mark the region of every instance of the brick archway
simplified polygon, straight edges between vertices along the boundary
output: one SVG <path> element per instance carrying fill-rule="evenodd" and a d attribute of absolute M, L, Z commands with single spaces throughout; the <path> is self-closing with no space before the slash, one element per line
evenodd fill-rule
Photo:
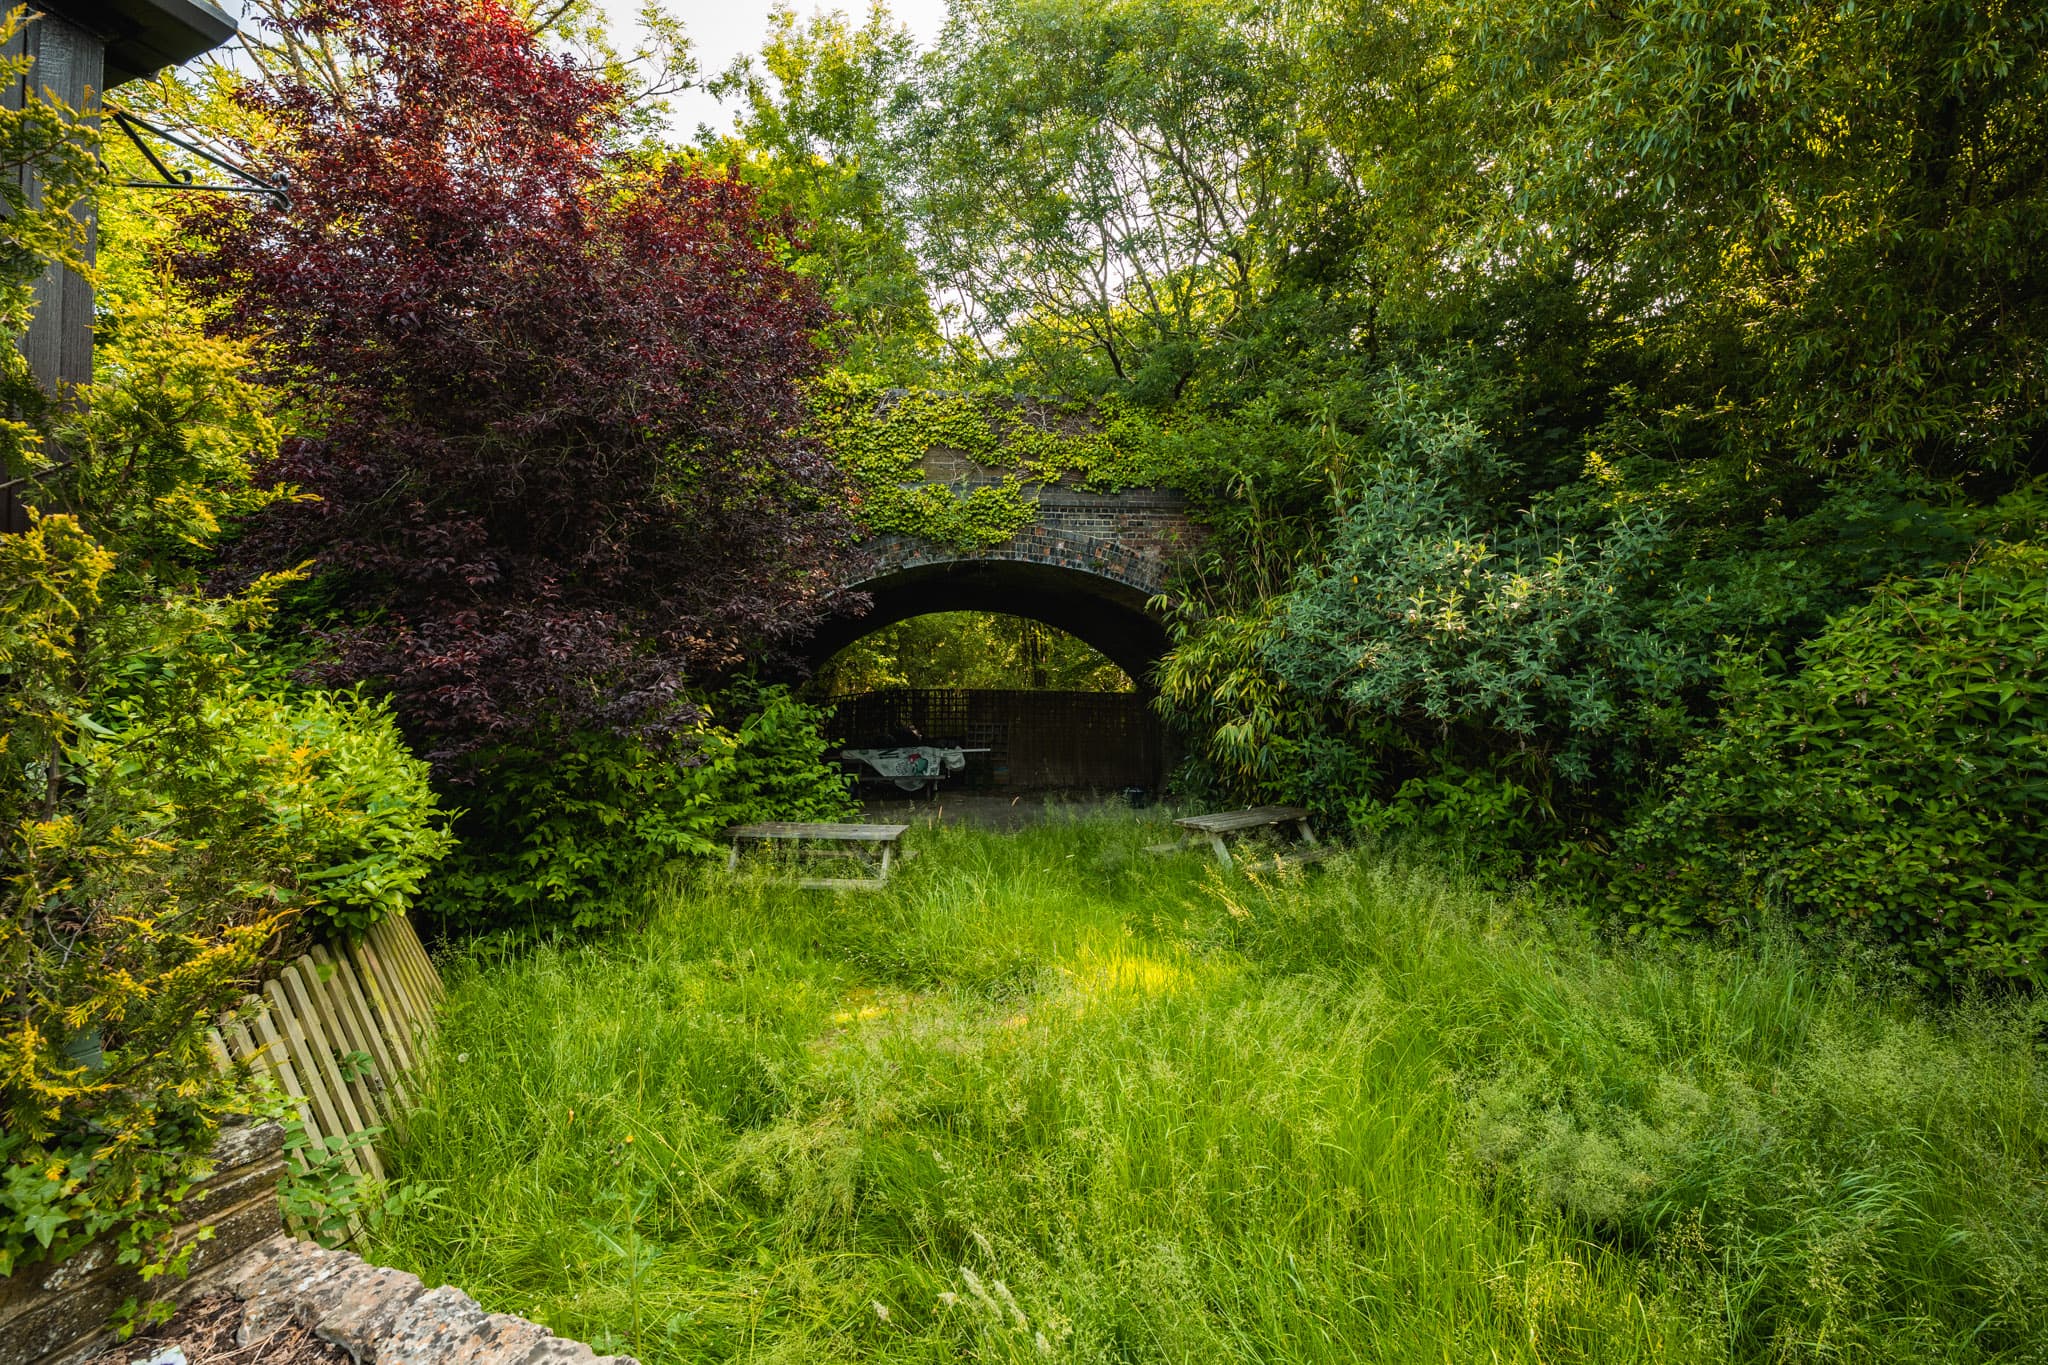
<path fill-rule="evenodd" d="M 1076 636 L 1124 669 L 1141 687 L 1169 644 L 1164 626 L 1148 607 L 1148 600 L 1165 589 L 1172 558 L 1193 547 L 1199 537 L 1178 494 L 1148 489 L 1098 494 L 1056 484 L 1031 488 L 1039 513 L 1033 522 L 1000 545 L 969 551 L 903 536 L 878 536 L 865 544 L 871 558 L 860 577 L 844 585 L 846 599 L 867 604 L 832 615 L 816 630 L 807 652 L 814 667 L 864 635 L 906 619 L 937 612 L 986 611 L 1026 617 Z"/>

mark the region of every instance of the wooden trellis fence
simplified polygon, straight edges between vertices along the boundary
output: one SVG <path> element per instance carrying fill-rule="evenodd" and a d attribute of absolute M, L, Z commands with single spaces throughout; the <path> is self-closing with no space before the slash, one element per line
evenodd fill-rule
<path fill-rule="evenodd" d="M 209 1035 L 218 1060 L 243 1062 L 268 1075 L 292 1101 L 307 1133 L 330 1143 L 370 1128 L 397 1126 L 412 1097 L 408 1081 L 431 1047 L 436 1007 L 444 995 L 443 985 L 409 920 L 401 916 L 381 920 L 352 944 L 317 945 L 278 973 Z M 375 1149 L 366 1144 L 343 1152 L 352 1172 L 381 1179 L 385 1172 Z"/>
<path fill-rule="evenodd" d="M 891 737 L 913 730 L 926 744 L 954 744 L 987 751 L 973 757 L 957 785 L 969 788 L 1092 788 L 1113 790 L 1128 785 L 1156 786 L 1166 765 L 1161 728 L 1145 697 L 1137 693 L 962 689 L 895 689 L 840 698 L 835 701 L 834 730 L 853 747 L 901 741 Z"/>

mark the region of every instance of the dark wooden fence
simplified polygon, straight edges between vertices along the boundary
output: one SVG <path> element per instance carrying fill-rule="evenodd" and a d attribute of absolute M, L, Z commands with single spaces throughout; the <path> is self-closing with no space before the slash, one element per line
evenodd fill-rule
<path fill-rule="evenodd" d="M 923 742 L 989 749 L 990 753 L 970 755 L 967 773 L 947 785 L 972 789 L 1081 788 L 1117 789 L 1135 785 L 1157 787 L 1163 772 L 1163 747 L 1159 723 L 1142 696 L 1132 693 L 957 689 L 895 689 L 837 699 L 833 733 L 848 746 L 865 747 L 891 742 L 893 736 L 913 731 Z"/>

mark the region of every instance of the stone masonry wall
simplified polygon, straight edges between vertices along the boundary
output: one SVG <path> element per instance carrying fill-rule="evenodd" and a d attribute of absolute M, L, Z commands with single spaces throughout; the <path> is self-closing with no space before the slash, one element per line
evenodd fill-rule
<path fill-rule="evenodd" d="M 290 1322 L 346 1350 L 358 1365 L 636 1365 L 629 1356 L 597 1356 L 586 1344 L 554 1337 L 546 1328 L 514 1315 L 488 1313 L 461 1291 L 447 1286 L 429 1289 L 414 1275 L 368 1264 L 352 1253 L 324 1249 L 280 1235 L 253 1249 L 220 1277 L 218 1287 L 243 1301 L 243 1321 L 236 1340 L 244 1345 Z"/>

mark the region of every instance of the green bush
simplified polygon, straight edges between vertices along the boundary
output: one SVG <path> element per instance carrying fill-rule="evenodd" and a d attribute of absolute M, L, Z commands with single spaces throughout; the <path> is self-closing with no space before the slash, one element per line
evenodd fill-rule
<path fill-rule="evenodd" d="M 1748 925 L 1777 910 L 1813 927 L 1845 927 L 1902 949 L 1929 978 L 1969 972 L 2042 983 L 2048 975 L 2048 545 L 1998 541 L 1945 577 L 1888 583 L 1801 649 L 1796 672 L 1747 659 L 1732 673 L 1723 728 L 1675 774 L 1675 794 L 1629 827 L 1603 871 L 1608 902 L 1639 928 L 1669 930 Z"/>
<path fill-rule="evenodd" d="M 1349 794 L 1371 787 L 1387 737 L 1386 726 L 1369 722 L 1287 682 L 1267 666 L 1265 652 L 1278 633 L 1269 601 L 1261 611 L 1204 616 L 1185 600 L 1171 629 L 1175 645 L 1158 669 L 1155 708 L 1181 736 L 1188 752 L 1172 779 L 1173 790 L 1184 799 L 1250 804 L 1270 800 L 1305 806 L 1326 819 L 1344 817 Z"/>
<path fill-rule="evenodd" d="M 786 688 L 744 685 L 727 692 L 708 712 L 730 709 L 743 715 L 737 729 L 706 722 L 685 745 L 669 751 L 629 738 L 577 733 L 552 752 L 505 748 L 480 767 L 490 782 L 457 796 L 465 806 L 457 821 L 458 848 L 428 886 L 427 910 L 444 928 L 462 933 L 497 932 L 526 937 L 562 928 L 582 930 L 618 922 L 635 910 L 634 887 L 646 873 L 673 859 L 720 853 L 719 833 L 730 824 L 762 819 L 830 819 L 853 809 L 842 778 L 824 763 L 823 713 L 794 698 Z"/>
<path fill-rule="evenodd" d="M 224 596 L 204 589 L 205 558 L 225 527 L 291 490 L 257 488 L 251 470 L 275 459 L 283 428 L 246 347 L 206 337 L 202 318 L 144 264 L 148 231 L 120 211 L 102 216 L 95 383 L 77 406 L 54 410 L 30 383 L 13 339 L 27 323 L 29 282 L 79 234 L 71 209 L 94 148 L 55 111 L 32 99 L 28 111 L 0 111 L 0 143 L 46 184 L 40 208 L 5 190 L 0 245 L 0 475 L 24 477 L 23 499 L 41 511 L 24 533 L 0 535 L 0 1029 L 0 1278 L 108 1235 L 146 1284 L 186 1266 L 198 1239 L 172 1240 L 189 1215 L 180 1205 L 223 1123 L 276 1110 L 275 1098 L 243 1069 L 221 1071 L 207 1049 L 207 1030 L 305 930 L 357 927 L 402 906 L 444 840 L 421 767 L 405 754 L 381 709 L 354 698 L 291 695 L 263 649 L 276 595 L 294 576 L 270 576 Z M 27 69 L 20 57 L 0 63 L 11 80 Z"/>
<path fill-rule="evenodd" d="M 1411 749 L 1452 758 L 1520 754 L 1525 782 L 1590 787 L 1640 767 L 1647 709 L 1670 703 L 1687 683 L 1711 670 L 1657 623 L 1647 604 L 1673 560 L 1673 531 L 1662 508 L 1618 506 L 1594 487 L 1574 486 L 1537 497 L 1519 513 L 1502 516 L 1498 504 L 1520 473 L 1488 429 L 1483 394 L 1469 401 L 1434 383 L 1390 374 L 1375 402 L 1378 461 L 1355 485 L 1322 565 L 1304 574 L 1286 601 L 1265 654 L 1274 671 L 1298 689 L 1385 720 L 1405 736 Z"/>
<path fill-rule="evenodd" d="M 221 779 L 234 782 L 259 805 L 281 846 L 289 850 L 300 913 L 297 927 L 316 936 L 358 933 L 384 917 L 405 913 L 430 869 L 453 843 L 428 778 L 428 765 L 408 750 L 385 704 L 353 693 L 309 693 L 280 697 L 239 691 L 205 700 L 203 720 L 230 741 L 208 765 Z M 86 749 L 88 760 L 112 782 L 115 772 L 151 765 L 151 736 L 146 731 L 133 737 L 115 733 Z"/>
<path fill-rule="evenodd" d="M 353 697 L 281 700 L 256 691 L 241 670 L 276 583 L 230 599 L 161 590 L 149 596 L 72 517 L 48 516 L 0 546 L 0 881 L 9 910 L 0 921 L 0 1116 L 0 1276 L 24 1261 L 61 1257 L 88 1239 L 118 1227 L 123 1253 L 151 1275 L 179 1268 L 190 1249 L 169 1243 L 179 1203 L 220 1122 L 268 1109 L 247 1075 L 218 1071 L 205 1047 L 206 1028 L 247 991 L 287 934 L 361 926 L 404 905 L 446 840 L 422 766 L 403 751 L 386 713 Z"/>

